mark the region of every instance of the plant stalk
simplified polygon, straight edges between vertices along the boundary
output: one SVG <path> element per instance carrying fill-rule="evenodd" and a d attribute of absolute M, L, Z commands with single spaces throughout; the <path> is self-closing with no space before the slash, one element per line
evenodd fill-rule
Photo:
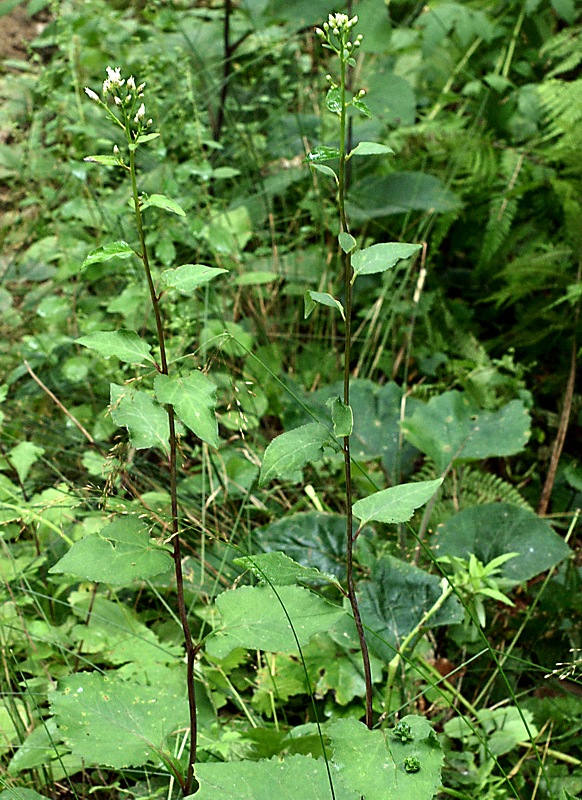
<path fill-rule="evenodd" d="M 352 490 L 350 437 L 346 435 L 343 439 L 343 448 L 346 491 L 346 573 L 348 596 L 356 627 L 362 655 L 366 693 L 365 723 L 370 730 L 373 726 L 372 694 L 373 690 L 369 653 L 356 593 L 353 563 L 353 546 L 354 542 L 353 531 Z M 340 55 L 341 74 L 340 79 L 341 105 L 340 117 L 339 170 L 338 180 L 339 184 L 340 231 L 349 233 L 345 207 L 346 173 L 346 60 Z M 344 253 L 345 320 L 344 371 L 344 404 L 349 406 L 350 402 L 351 321 L 352 309 L 352 276 L 351 253 Z"/>
<path fill-rule="evenodd" d="M 194 644 L 188 621 L 184 592 L 177 494 L 177 442 L 174 410 L 172 405 L 166 405 L 169 428 L 169 462 L 171 509 L 172 553 L 176 582 L 178 613 L 182 628 L 187 659 L 186 677 L 188 696 L 190 739 L 190 744 L 185 781 L 182 785 L 185 796 L 190 794 L 198 788 L 194 778 L 194 765 L 196 761 L 197 733 L 196 698 L 194 679 L 194 665 L 197 649 Z M 143 264 L 154 314 L 160 352 L 160 362 L 159 371 L 165 375 L 169 374 L 163 322 L 158 296 L 155 289 L 147 249 L 138 192 L 134 149 L 130 147 L 129 151 L 132 191 L 136 223 L 140 242 L 140 257 Z M 131 144 L 130 133 L 127 129 L 128 144 Z"/>

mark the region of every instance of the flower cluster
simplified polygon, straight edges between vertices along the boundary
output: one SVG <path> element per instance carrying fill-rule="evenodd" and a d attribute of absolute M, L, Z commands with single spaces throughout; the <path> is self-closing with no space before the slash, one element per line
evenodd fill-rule
<path fill-rule="evenodd" d="M 107 76 L 103 83 L 102 92 L 104 100 L 101 99 L 97 93 L 86 86 L 85 91 L 89 98 L 104 107 L 115 121 L 119 125 L 135 139 L 153 124 L 153 120 L 146 117 L 145 103 L 143 103 L 145 83 L 137 85 L 134 76 L 129 76 L 126 80 L 121 77 L 121 68 L 108 66 L 106 70 Z M 108 97 L 112 98 L 114 105 L 119 109 L 120 117 L 112 112 L 106 103 Z"/>
<path fill-rule="evenodd" d="M 353 43 L 350 41 L 351 31 L 358 21 L 357 15 L 350 19 L 347 14 L 339 13 L 334 14 L 330 14 L 327 21 L 323 23 L 323 27 L 315 29 L 316 35 L 327 43 L 328 47 L 336 52 L 341 54 L 347 59 L 355 47 L 359 47 L 363 38 L 361 34 L 357 36 Z M 339 41 L 337 46 L 332 39 L 332 35 Z"/>

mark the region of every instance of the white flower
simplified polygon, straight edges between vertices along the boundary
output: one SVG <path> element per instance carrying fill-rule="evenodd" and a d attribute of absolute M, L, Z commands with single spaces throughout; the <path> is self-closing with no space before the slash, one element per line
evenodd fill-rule
<path fill-rule="evenodd" d="M 93 100 L 97 102 L 101 102 L 99 97 L 94 91 L 87 87 L 86 86 L 84 90 L 88 97 L 92 100 Z"/>
<path fill-rule="evenodd" d="M 143 102 L 139 107 L 137 112 L 134 118 L 134 123 L 139 124 L 141 120 L 145 117 L 145 106 Z"/>
<path fill-rule="evenodd" d="M 127 84 L 128 88 L 132 91 L 136 91 L 136 86 L 134 77 L 130 76 L 127 80 Z"/>
<path fill-rule="evenodd" d="M 121 67 L 111 68 L 109 65 L 106 69 L 108 77 L 103 84 L 103 94 L 105 95 L 115 89 L 121 88 L 125 82 L 125 80 L 121 78 Z"/>
<path fill-rule="evenodd" d="M 120 106 L 122 102 L 120 98 L 118 96 L 114 96 L 114 103 L 118 106 Z"/>

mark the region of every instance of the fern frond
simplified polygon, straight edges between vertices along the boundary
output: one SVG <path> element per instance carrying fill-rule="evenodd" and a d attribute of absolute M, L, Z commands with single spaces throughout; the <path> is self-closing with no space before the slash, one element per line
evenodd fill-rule
<path fill-rule="evenodd" d="M 548 57 L 553 60 L 559 59 L 558 63 L 548 74 L 548 78 L 552 78 L 558 75 L 574 70 L 582 61 L 582 29 L 579 25 L 578 27 L 569 27 L 550 39 L 542 48 L 540 52 L 540 58 Z"/>

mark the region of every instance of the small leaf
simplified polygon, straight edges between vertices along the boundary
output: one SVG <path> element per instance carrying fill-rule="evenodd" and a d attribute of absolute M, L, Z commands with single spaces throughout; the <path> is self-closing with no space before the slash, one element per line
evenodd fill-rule
<path fill-rule="evenodd" d="M 352 105 L 363 114 L 368 117 L 371 118 L 372 115 L 367 104 L 362 100 L 355 97 L 352 101 Z"/>
<path fill-rule="evenodd" d="M 84 158 L 83 160 L 86 162 L 90 162 L 108 166 L 121 166 L 122 164 L 121 160 L 118 156 L 110 155 L 92 155 Z"/>
<path fill-rule="evenodd" d="M 360 520 L 362 526 L 373 520 L 393 524 L 406 522 L 411 518 L 415 510 L 428 501 L 442 483 L 442 477 L 435 480 L 403 484 L 385 489 L 356 502 L 352 508 L 354 516 Z"/>
<path fill-rule="evenodd" d="M 280 276 L 277 273 L 268 271 L 252 271 L 238 276 L 234 282 L 237 286 L 260 285 L 271 283 L 279 279 Z"/>
<path fill-rule="evenodd" d="M 338 240 L 340 245 L 344 253 L 349 253 L 353 251 L 357 244 L 356 239 L 350 234 L 344 231 L 341 231 L 338 236 Z"/>
<path fill-rule="evenodd" d="M 128 145 L 129 150 L 134 151 L 141 145 L 147 142 L 155 139 L 159 137 L 161 133 L 157 132 L 157 133 L 142 134 L 133 142 Z"/>
<path fill-rule="evenodd" d="M 169 287 L 177 289 L 181 294 L 190 295 L 199 287 L 207 283 L 212 280 L 220 274 L 229 271 L 221 268 L 214 268 L 200 264 L 184 264 L 179 267 L 165 270 L 161 276 L 164 283 Z"/>
<path fill-rule="evenodd" d="M 7 459 L 9 458 L 11 464 L 17 472 L 20 481 L 24 482 L 29 472 L 31 466 L 44 454 L 45 449 L 31 442 L 27 441 L 23 441 L 9 451 Z"/>
<path fill-rule="evenodd" d="M 82 269 L 92 264 L 104 262 L 116 257 L 124 259 L 136 254 L 134 250 L 124 241 L 118 241 L 97 248 L 90 252 L 81 265 Z"/>
<path fill-rule="evenodd" d="M 421 245 L 404 243 L 380 243 L 360 250 L 353 254 L 352 259 L 352 265 L 354 272 L 354 280 L 357 275 L 364 274 L 370 274 L 382 272 L 392 268 L 399 261 L 410 257 L 421 249 Z"/>
<path fill-rule="evenodd" d="M 304 297 L 304 318 L 307 319 L 310 315 L 315 307 L 316 303 L 339 310 L 343 320 L 345 321 L 345 315 L 343 305 L 329 294 L 308 290 Z"/>
<path fill-rule="evenodd" d="M 156 207 L 170 212 L 180 216 L 186 216 L 185 212 L 178 203 L 166 195 L 158 194 L 152 194 L 144 201 L 140 205 L 142 211 L 149 207 Z"/>
<path fill-rule="evenodd" d="M 96 534 L 90 534 L 74 544 L 70 550 L 48 571 L 52 573 L 66 573 L 75 575 L 85 580 L 123 586 L 129 585 L 136 579 L 146 579 L 168 571 L 172 564 L 170 553 L 150 539 L 147 527 L 144 522 L 134 517 L 121 517 L 106 526 Z"/>
<path fill-rule="evenodd" d="M 350 153 L 348 157 L 357 156 L 377 155 L 386 154 L 394 154 L 393 148 L 374 142 L 360 142 Z"/>
<path fill-rule="evenodd" d="M 251 571 L 262 583 L 269 583 L 277 586 L 292 585 L 299 583 L 332 583 L 337 586 L 341 586 L 333 575 L 325 573 L 314 567 L 305 567 L 283 553 L 279 552 L 271 552 L 236 558 L 233 563 Z"/>
<path fill-rule="evenodd" d="M 353 412 L 351 407 L 347 405 L 338 397 L 327 400 L 326 404 L 331 410 L 332 419 L 334 431 L 334 435 L 339 438 L 350 436 L 353 430 Z"/>
<path fill-rule="evenodd" d="M 306 160 L 310 163 L 316 163 L 329 160 L 332 160 L 340 157 L 340 151 L 336 148 L 325 146 L 320 146 L 315 148 L 307 155 Z"/>
<path fill-rule="evenodd" d="M 342 110 L 341 96 L 341 92 L 339 87 L 331 87 L 328 91 L 326 95 L 326 106 L 328 110 L 335 114 L 340 115 Z"/>
<path fill-rule="evenodd" d="M 322 456 L 324 446 L 332 446 L 330 433 L 326 427 L 319 423 L 311 423 L 282 434 L 275 438 L 268 446 L 265 452 L 259 482 L 261 486 L 276 478 L 295 480 L 300 479 L 300 471 L 308 462 L 317 460 Z"/>
<path fill-rule="evenodd" d="M 116 425 L 128 428 L 131 443 L 137 449 L 141 449 L 158 446 L 168 453 L 169 427 L 168 416 L 165 410 L 154 401 L 152 397 L 144 392 L 125 386 L 120 386 L 112 383 L 110 387 L 111 417 Z"/>
<path fill-rule="evenodd" d="M 214 447 L 219 447 L 218 429 L 216 417 L 214 411 L 216 403 L 216 385 L 200 371 L 195 370 L 183 377 L 173 378 L 161 374 L 156 377 L 154 385 L 156 397 L 159 402 L 171 404 L 180 420 L 201 439 Z"/>
<path fill-rule="evenodd" d="M 324 174 L 334 178 L 336 184 L 339 184 L 339 179 L 336 173 L 332 168 L 328 166 L 323 164 L 313 163 L 311 166 L 316 170 Z"/>
<path fill-rule="evenodd" d="M 79 344 L 96 351 L 105 358 L 114 356 L 124 363 L 141 364 L 145 361 L 155 363 L 150 353 L 151 347 L 135 333 L 131 331 L 103 331 L 89 334 L 76 340 Z"/>

